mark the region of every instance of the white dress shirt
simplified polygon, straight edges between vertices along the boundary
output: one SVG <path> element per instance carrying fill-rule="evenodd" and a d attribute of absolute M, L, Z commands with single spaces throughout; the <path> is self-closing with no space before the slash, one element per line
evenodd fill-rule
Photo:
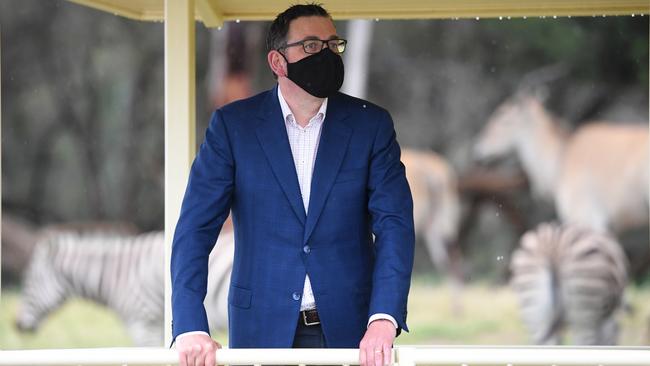
<path fill-rule="evenodd" d="M 311 118 L 305 127 L 301 127 L 295 119 L 292 113 L 278 86 L 278 97 L 282 111 L 297 175 L 305 212 L 308 213 L 309 202 L 311 189 L 312 174 L 315 163 L 323 122 L 325 117 L 328 99 L 326 98 L 323 102 L 317 113 Z M 307 274 L 304 284 L 300 310 L 308 310 L 316 308 L 314 297 L 309 277 Z"/>
<path fill-rule="evenodd" d="M 325 98 L 317 113 L 311 118 L 305 127 L 301 127 L 295 119 L 293 114 L 282 94 L 280 87 L 278 86 L 278 97 L 282 112 L 292 153 L 300 188 L 306 214 L 308 211 L 311 188 L 312 175 L 318 149 L 319 142 L 323 124 L 326 114 L 328 99 Z M 316 305 L 309 277 L 307 274 L 304 284 L 300 310 L 302 311 L 316 308 Z M 397 329 L 397 324 L 394 318 L 388 314 L 378 313 L 371 316 L 367 324 L 378 319 L 389 319 Z"/>

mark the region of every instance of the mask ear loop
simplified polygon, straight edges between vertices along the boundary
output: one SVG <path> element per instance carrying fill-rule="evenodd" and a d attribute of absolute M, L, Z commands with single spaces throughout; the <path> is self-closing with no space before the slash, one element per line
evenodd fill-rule
<path fill-rule="evenodd" d="M 284 58 L 287 65 L 287 70 L 286 70 L 287 72 L 285 73 L 285 77 L 288 77 L 288 66 L 289 62 L 285 55 L 282 53 L 280 49 L 275 49 L 275 51 L 276 51 Z"/>
<path fill-rule="evenodd" d="M 281 48 L 276 49 L 276 51 L 284 58 L 287 63 L 289 63 L 289 62 L 285 55 L 282 53 Z"/>

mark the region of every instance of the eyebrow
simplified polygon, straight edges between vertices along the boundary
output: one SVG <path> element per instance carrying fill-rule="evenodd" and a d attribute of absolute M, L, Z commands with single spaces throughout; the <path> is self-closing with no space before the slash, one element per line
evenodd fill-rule
<path fill-rule="evenodd" d="M 300 41 L 311 40 L 319 40 L 321 39 L 315 36 L 308 36 L 304 38 Z M 331 35 L 327 40 L 339 39 L 339 36 L 335 35 Z"/>

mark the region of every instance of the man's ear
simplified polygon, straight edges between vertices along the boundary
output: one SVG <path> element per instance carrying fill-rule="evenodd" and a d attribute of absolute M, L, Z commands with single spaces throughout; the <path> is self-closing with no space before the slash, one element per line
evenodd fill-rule
<path fill-rule="evenodd" d="M 287 77 L 286 66 L 286 61 L 282 55 L 276 50 L 271 50 L 267 55 L 267 60 L 270 67 L 273 72 L 278 76 Z"/>

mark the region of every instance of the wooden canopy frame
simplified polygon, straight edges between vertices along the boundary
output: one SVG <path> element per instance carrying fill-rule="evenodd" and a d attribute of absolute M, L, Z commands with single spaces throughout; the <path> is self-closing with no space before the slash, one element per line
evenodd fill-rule
<path fill-rule="evenodd" d="M 648 2 L 640 0 L 507 0 L 348 0 L 320 0 L 332 15 L 334 19 L 400 19 L 465 18 L 510 16 L 514 17 L 529 16 L 558 16 L 625 15 L 648 12 Z M 271 20 L 280 12 L 296 2 L 285 0 L 194 0 L 194 17 L 209 27 L 221 26 L 224 21 L 247 20 Z M 164 0 L 69 0 L 77 3 L 137 20 L 146 20 L 161 21 L 166 19 Z"/>

